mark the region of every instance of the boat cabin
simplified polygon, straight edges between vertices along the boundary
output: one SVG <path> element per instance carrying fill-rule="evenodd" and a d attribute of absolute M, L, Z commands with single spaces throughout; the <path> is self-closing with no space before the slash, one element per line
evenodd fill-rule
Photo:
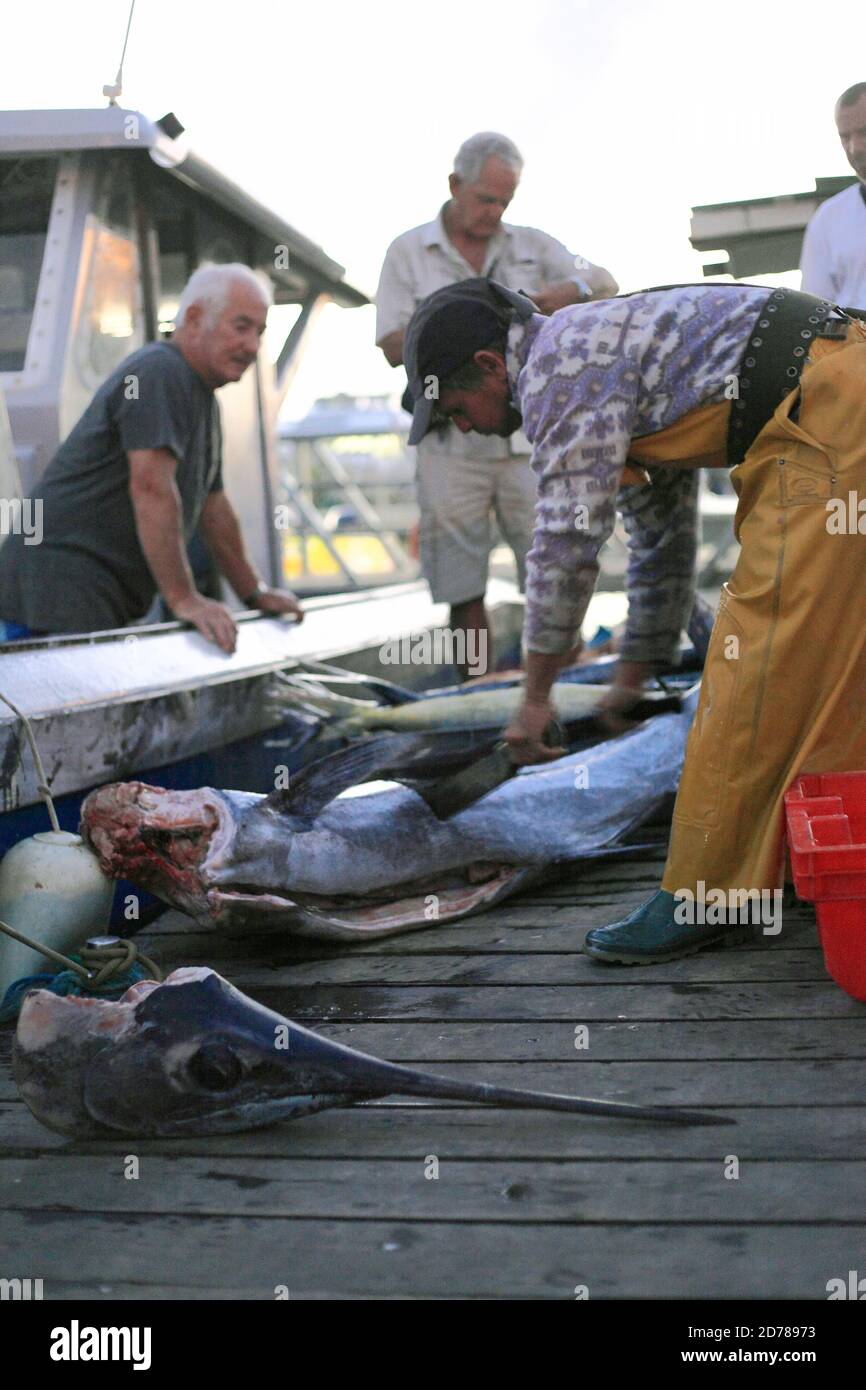
<path fill-rule="evenodd" d="M 146 342 L 171 333 L 180 293 L 190 274 L 202 263 L 241 261 L 270 277 L 276 304 L 294 311 L 275 316 L 284 338 L 277 354 L 263 352 L 241 381 L 220 389 L 226 490 L 239 515 L 254 563 L 271 584 L 282 580 L 282 550 L 273 518 L 279 496 L 273 425 L 298 361 L 306 333 L 318 309 L 330 300 L 347 307 L 366 305 L 367 297 L 344 280 L 344 269 L 319 247 L 191 151 L 182 126 L 172 113 L 154 122 L 140 112 L 110 106 L 106 109 L 0 112 L 0 392 L 5 395 L 23 495 L 29 496 L 57 447 L 81 415 L 98 386 L 125 356 Z"/>

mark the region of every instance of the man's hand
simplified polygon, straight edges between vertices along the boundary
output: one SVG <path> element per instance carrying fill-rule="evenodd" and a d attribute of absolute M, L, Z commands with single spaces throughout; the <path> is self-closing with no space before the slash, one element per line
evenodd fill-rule
<path fill-rule="evenodd" d="M 526 700 L 504 734 L 512 761 L 519 765 L 531 765 L 556 759 L 564 755 L 566 751 L 564 747 L 552 748 L 541 742 L 547 726 L 556 716 L 550 700 L 536 701 Z"/>
<path fill-rule="evenodd" d="M 530 296 L 541 314 L 549 315 L 562 308 L 585 301 L 585 296 L 575 282 L 571 280 L 566 280 L 549 285 L 544 286 L 535 294 Z"/>
<path fill-rule="evenodd" d="M 633 461 L 627 461 L 623 469 L 620 479 L 620 487 L 651 485 L 651 479 L 646 469 Z"/>
<path fill-rule="evenodd" d="M 209 599 L 198 593 L 173 605 L 172 610 L 179 620 L 190 623 L 209 641 L 214 643 L 230 655 L 234 652 L 236 645 L 237 627 L 234 618 L 228 608 L 220 602 Z"/>
<path fill-rule="evenodd" d="M 652 666 L 648 663 L 619 661 L 613 683 L 603 699 L 597 713 L 599 720 L 613 733 L 618 734 L 626 731 L 633 727 L 635 721 L 628 718 L 628 713 L 640 699 L 647 679 L 652 675 Z"/>
<path fill-rule="evenodd" d="M 224 491 L 209 492 L 199 524 L 221 570 L 242 602 L 248 601 L 263 612 L 274 614 L 292 613 L 300 623 L 303 617 L 298 601 L 290 592 L 264 587 L 248 557 L 238 518 Z"/>
<path fill-rule="evenodd" d="M 295 596 L 289 592 L 269 588 L 259 592 L 256 598 L 255 607 L 262 612 L 276 615 L 291 614 L 295 616 L 298 623 L 303 622 L 304 614 L 300 604 Z"/>
<path fill-rule="evenodd" d="M 400 328 L 384 336 L 377 344 L 391 367 L 399 367 L 403 361 L 403 348 L 405 332 L 405 328 Z"/>
<path fill-rule="evenodd" d="M 511 758 L 518 765 L 534 764 L 552 760 L 565 754 L 565 748 L 550 749 L 542 741 L 545 730 L 555 714 L 550 698 L 550 692 L 558 675 L 571 653 L 546 653 L 529 650 L 525 656 L 526 675 L 523 704 L 505 733 Z"/>

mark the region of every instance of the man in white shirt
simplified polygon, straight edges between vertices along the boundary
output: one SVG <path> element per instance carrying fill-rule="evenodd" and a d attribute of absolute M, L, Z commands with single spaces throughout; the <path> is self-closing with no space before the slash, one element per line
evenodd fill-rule
<path fill-rule="evenodd" d="M 846 156 L 859 181 L 823 203 L 813 216 L 806 230 L 801 258 L 802 290 L 826 298 L 846 307 L 866 308 L 866 81 L 848 88 L 838 100 L 835 111 L 836 124 Z"/>
<path fill-rule="evenodd" d="M 609 272 L 568 251 L 564 245 L 538 229 L 504 224 L 500 221 L 516 190 L 523 162 L 515 144 L 502 135 L 486 131 L 468 138 L 458 151 L 449 181 L 451 197 L 434 220 L 400 235 L 387 250 L 377 293 L 377 343 L 392 367 L 402 364 L 404 331 L 417 306 L 436 289 L 481 275 L 529 295 L 542 313 L 549 314 L 568 305 L 616 295 L 618 287 Z M 417 468 L 421 564 L 435 601 L 449 603 L 451 632 L 466 634 L 465 649 L 479 654 L 471 669 L 474 676 L 492 664 L 492 641 L 484 602 L 491 545 L 491 515 L 495 515 L 505 539 L 514 553 L 521 590 L 525 580 L 525 558 L 533 539 L 536 483 L 529 466 L 526 441 L 463 435 L 451 424 L 427 436 L 418 447 Z M 465 678 L 469 663 L 460 663 Z"/>

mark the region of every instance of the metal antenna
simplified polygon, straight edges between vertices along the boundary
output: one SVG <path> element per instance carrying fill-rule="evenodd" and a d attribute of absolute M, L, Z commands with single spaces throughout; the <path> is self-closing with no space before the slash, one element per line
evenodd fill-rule
<path fill-rule="evenodd" d="M 109 98 L 109 106 L 116 106 L 118 97 L 122 94 L 123 78 L 123 64 L 126 52 L 132 19 L 136 0 L 131 0 L 130 9 L 120 62 L 114 84 L 107 84 L 102 87 L 103 95 Z"/>

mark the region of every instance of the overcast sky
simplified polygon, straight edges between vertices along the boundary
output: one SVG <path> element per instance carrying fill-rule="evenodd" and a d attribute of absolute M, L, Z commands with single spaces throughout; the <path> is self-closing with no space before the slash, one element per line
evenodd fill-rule
<path fill-rule="evenodd" d="M 701 259 L 688 245 L 691 206 L 810 189 L 815 176 L 848 172 L 833 122 L 834 99 L 849 84 L 866 79 L 866 5 L 863 0 L 733 0 L 707 7 L 690 0 L 378 0 L 318 0 L 314 4 L 256 0 L 214 5 L 211 0 L 137 0 L 125 66 L 123 104 L 156 117 L 173 108 L 186 127 L 193 148 L 323 246 L 359 287 L 372 295 L 385 249 L 395 235 L 434 216 L 445 196 L 454 153 L 463 138 L 479 129 L 502 129 L 521 147 L 527 167 L 507 220 L 542 227 L 582 254 L 609 267 L 623 288 L 701 278 Z M 7 108 L 103 106 L 102 85 L 115 76 L 126 22 L 128 0 L 35 0 L 8 19 L 0 56 L 2 102 Z M 327 309 L 292 391 L 292 413 L 301 413 L 318 393 L 394 391 L 399 379 L 373 346 L 373 311 Z"/>

